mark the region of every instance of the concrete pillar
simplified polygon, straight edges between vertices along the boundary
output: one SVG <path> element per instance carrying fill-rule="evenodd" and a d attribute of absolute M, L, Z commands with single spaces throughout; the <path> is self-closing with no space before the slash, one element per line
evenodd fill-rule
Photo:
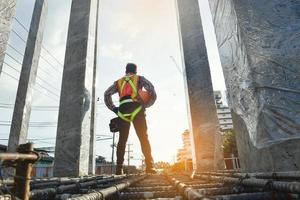
<path fill-rule="evenodd" d="M 16 0 L 1 0 L 0 3 L 0 75 L 1 75 L 3 64 L 4 59 L 6 50 L 7 44 L 9 38 L 11 27 L 12 20 L 15 14 L 16 4 Z"/>
<path fill-rule="evenodd" d="M 66 51 L 63 75 L 58 122 L 54 167 L 54 176 L 79 176 L 88 174 L 89 166 L 90 139 L 91 119 L 91 110 L 93 81 L 94 61 L 95 57 L 94 53 L 95 47 L 96 22 L 97 6 L 97 0 L 73 0 L 72 2 Z"/>
<path fill-rule="evenodd" d="M 27 138 L 27 134 L 30 117 L 31 109 L 32 93 L 33 87 L 35 83 L 38 65 L 42 42 L 45 22 L 46 18 L 47 10 L 47 0 L 36 0 L 31 21 L 27 42 L 23 61 L 22 66 L 16 98 L 12 121 L 9 138 L 8 147 L 8 151 L 15 152 L 19 144 L 26 143 Z"/>
<path fill-rule="evenodd" d="M 299 102 L 300 96 L 300 75 L 299 71 L 300 43 L 299 37 L 300 31 L 300 1 L 283 0 L 279 1 L 259 0 L 209 0 L 215 28 L 228 94 L 229 103 L 231 104 L 234 126 L 237 133 L 237 145 L 242 169 L 247 172 L 268 171 L 291 171 L 300 170 L 300 120 L 299 116 L 300 106 Z"/>
<path fill-rule="evenodd" d="M 223 156 L 221 148 L 219 128 L 211 78 L 211 77 L 203 31 L 199 7 L 198 0 L 177 0 L 179 20 L 180 29 L 181 31 L 182 45 L 185 68 L 185 80 L 187 95 L 190 126 L 193 160 L 194 169 L 199 171 L 204 170 L 210 170 L 223 168 Z"/>
<path fill-rule="evenodd" d="M 97 101 L 96 99 L 97 97 L 96 92 L 96 88 L 97 68 L 97 46 L 98 30 L 99 10 L 99 1 L 97 1 L 97 7 L 96 22 L 95 39 L 95 43 L 94 56 L 95 56 L 93 68 L 93 78 L 92 95 L 91 114 L 91 120 L 90 139 L 90 143 L 89 162 L 89 174 L 95 174 L 96 160 L 95 148 L 96 136 L 96 129 L 97 125 L 96 121 L 97 117 L 97 109 L 96 105 Z"/>

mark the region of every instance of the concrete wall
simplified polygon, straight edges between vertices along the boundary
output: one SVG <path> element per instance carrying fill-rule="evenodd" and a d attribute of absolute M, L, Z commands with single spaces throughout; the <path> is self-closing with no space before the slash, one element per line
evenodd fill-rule
<path fill-rule="evenodd" d="M 178 0 L 178 15 L 181 34 L 184 60 L 186 92 L 188 104 L 191 138 L 194 170 L 195 169 L 199 171 L 204 170 L 210 170 L 223 168 L 223 158 L 220 139 L 219 128 L 212 84 L 211 77 L 203 31 L 198 0 Z"/>
<path fill-rule="evenodd" d="M 234 126 L 237 133 L 237 143 L 242 167 L 244 171 L 284 171 L 300 169 L 300 119 L 299 115 L 300 107 L 299 101 L 300 97 L 300 62 L 299 58 L 300 54 L 300 2 L 287 0 L 209 0 L 213 18 L 228 94 L 229 103 L 231 104 Z"/>
<path fill-rule="evenodd" d="M 1 75 L 6 48 L 10 33 L 12 20 L 15 14 L 16 4 L 16 0 L 1 0 L 0 3 L 0 75 Z"/>

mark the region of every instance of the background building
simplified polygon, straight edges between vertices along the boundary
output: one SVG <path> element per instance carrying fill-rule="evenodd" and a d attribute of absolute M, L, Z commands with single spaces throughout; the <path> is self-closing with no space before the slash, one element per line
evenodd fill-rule
<path fill-rule="evenodd" d="M 185 167 L 185 170 L 189 170 L 192 169 L 192 153 L 190 137 L 190 132 L 187 130 L 185 130 L 182 134 L 183 148 L 179 149 L 178 148 L 177 157 L 177 162 L 180 163 L 184 163 Z"/>
<path fill-rule="evenodd" d="M 221 91 L 214 91 L 215 101 L 216 101 L 217 111 L 220 127 L 221 131 L 224 132 L 227 130 L 233 129 L 233 123 L 232 119 L 231 112 L 230 108 L 226 105 L 224 103 L 224 99 L 222 96 L 222 95 Z"/>

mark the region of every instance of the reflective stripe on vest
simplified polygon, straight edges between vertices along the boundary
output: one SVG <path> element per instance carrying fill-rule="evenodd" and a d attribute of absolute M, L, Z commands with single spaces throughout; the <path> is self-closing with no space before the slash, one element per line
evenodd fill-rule
<path fill-rule="evenodd" d="M 130 76 L 126 76 L 118 80 L 118 90 L 120 98 L 121 99 L 125 96 L 126 96 L 130 95 L 132 100 L 136 101 L 136 99 L 138 95 L 138 88 L 139 76 L 137 75 L 134 75 Z M 129 83 L 131 90 L 131 94 L 126 94 L 124 90 L 127 83 Z"/>
<path fill-rule="evenodd" d="M 126 76 L 118 80 L 118 87 L 120 99 L 120 103 L 119 106 L 123 105 L 121 104 L 129 103 L 137 101 L 138 92 L 138 88 L 139 76 L 135 75 L 131 76 Z M 118 116 L 123 120 L 127 122 L 132 122 L 140 111 L 142 110 L 142 106 L 137 107 L 133 112 L 124 114 L 125 113 L 118 112 Z M 128 95 L 129 94 L 124 94 L 124 87 L 128 82 L 131 88 L 132 92 L 131 95 L 130 93 L 131 99 L 125 99 L 121 101 L 121 100 L 123 97 Z"/>
<path fill-rule="evenodd" d="M 139 106 L 139 107 L 135 109 L 132 113 L 126 114 L 124 114 L 119 111 L 118 112 L 118 116 L 125 121 L 130 122 L 134 121 L 134 120 L 138 113 L 142 110 L 142 106 Z"/>

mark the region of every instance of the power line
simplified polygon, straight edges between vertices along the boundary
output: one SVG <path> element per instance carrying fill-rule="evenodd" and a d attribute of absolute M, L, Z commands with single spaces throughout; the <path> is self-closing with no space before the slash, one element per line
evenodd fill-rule
<path fill-rule="evenodd" d="M 38 122 L 29 122 L 29 124 L 33 124 L 34 125 L 35 124 L 36 125 L 40 124 L 41 125 L 53 124 L 57 124 L 57 122 L 51 122 L 45 121 L 42 121 Z M 0 123 L 11 123 L 11 121 L 0 120 Z"/>
<path fill-rule="evenodd" d="M 24 54 L 22 53 L 12 45 L 8 43 L 8 46 L 12 49 L 18 54 L 23 57 L 24 57 Z M 54 78 L 57 79 L 58 77 L 57 76 L 53 76 L 51 73 L 47 71 L 43 68 L 39 66 L 38 69 L 38 70 L 41 69 L 41 72 L 42 70 L 45 74 L 49 76 L 49 75 Z M 55 71 L 58 72 L 58 71 L 55 67 Z M 43 59 L 43 58 L 41 55 L 42 59 Z"/>
<path fill-rule="evenodd" d="M 60 108 L 57 106 L 31 106 L 34 108 Z M 14 104 L 2 103 L 0 103 L 0 106 L 14 106 Z"/>
<path fill-rule="evenodd" d="M 54 65 L 52 65 L 41 53 L 40 56 L 42 59 L 43 60 L 56 71 L 56 72 L 61 73 L 58 68 L 54 67 Z"/>
<path fill-rule="evenodd" d="M 3 69 L 2 72 L 0 73 L 2 73 L 17 81 L 18 83 L 19 80 L 5 71 Z"/>
<path fill-rule="evenodd" d="M 14 17 L 15 21 L 28 33 L 29 31 L 16 17 Z"/>
<path fill-rule="evenodd" d="M 37 141 L 50 140 L 54 140 L 57 138 L 48 138 L 34 139 L 28 138 L 27 140 L 33 141 Z M 0 140 L 9 140 L 5 138 L 4 138 L 0 138 Z M 9 134 L 8 132 L 7 134 Z"/>
<path fill-rule="evenodd" d="M 26 41 L 13 29 L 10 30 L 22 41 L 26 44 Z"/>
<path fill-rule="evenodd" d="M 19 50 L 14 47 L 9 43 L 7 43 L 7 45 L 20 55 L 23 57 L 24 57 L 24 53 L 23 55 Z"/>
<path fill-rule="evenodd" d="M 49 51 L 42 43 L 42 48 L 56 61 L 59 65 L 63 66 L 63 64 Z M 28 33 L 29 31 L 22 22 L 15 17 L 16 22 Z"/>
<path fill-rule="evenodd" d="M 5 54 L 12 59 L 17 63 L 21 65 L 22 65 L 22 63 L 11 55 L 7 52 Z"/>
<path fill-rule="evenodd" d="M 54 128 L 58 126 L 54 125 L 29 125 L 29 127 L 38 128 L 42 128 L 53 127 Z M 11 124 L 0 123 L 0 126 L 11 126 Z"/>
<path fill-rule="evenodd" d="M 56 99 L 50 96 L 42 91 L 41 92 L 38 88 L 34 87 L 33 89 L 48 97 L 56 102 L 59 100 L 57 99 Z M 2 73 L 13 79 L 18 82 L 19 80 L 15 77 L 9 73 L 3 70 L 2 69 Z"/>
<path fill-rule="evenodd" d="M 45 61 L 48 65 L 56 71 L 56 72 L 61 73 L 59 70 L 59 68 L 57 68 L 52 64 L 41 54 L 40 55 L 41 59 Z M 26 44 L 26 40 L 21 36 L 17 32 L 15 29 L 12 29 L 12 32 L 20 39 Z M 18 51 L 17 51 L 20 55 L 24 56 L 24 54 L 23 54 Z"/>
<path fill-rule="evenodd" d="M 47 81 L 43 79 L 39 76 L 37 75 L 36 77 L 43 82 L 53 89 L 59 92 L 61 91 Z M 16 71 L 16 72 L 20 73 L 21 72 L 14 67 L 4 61 L 5 64 Z M 19 64 L 22 66 L 22 64 L 16 59 L 12 56 L 10 54 L 6 53 L 6 55 L 7 55 L 14 60 Z M 58 95 L 47 89 L 46 90 L 48 91 L 58 97 L 59 97 Z M 38 81 L 36 84 L 37 84 L 41 87 L 42 87 L 40 83 L 39 85 Z"/>
<path fill-rule="evenodd" d="M 48 82 L 41 78 L 42 77 L 37 76 L 37 78 L 46 84 L 53 89 L 59 92 L 60 92 L 60 90 L 56 88 L 56 87 L 52 85 Z"/>
<path fill-rule="evenodd" d="M 59 98 L 59 96 L 57 94 L 43 86 L 38 82 L 36 82 L 36 86 L 37 85 L 42 88 L 46 90 L 46 91 Z M 14 70 L 18 73 L 20 74 L 20 71 L 14 67 L 4 61 L 3 63 L 9 67 Z M 45 81 L 38 76 L 36 77 L 45 82 L 47 81 Z M 14 79 L 18 81 L 18 79 L 14 78 Z M 48 82 L 47 84 L 51 86 Z M 55 90 L 59 91 L 58 89 Z M 11 75 L 10 77 L 12 77 Z"/>
<path fill-rule="evenodd" d="M 11 65 L 4 61 L 3 62 L 4 64 L 12 69 L 18 73 L 20 73 L 20 71 Z"/>

